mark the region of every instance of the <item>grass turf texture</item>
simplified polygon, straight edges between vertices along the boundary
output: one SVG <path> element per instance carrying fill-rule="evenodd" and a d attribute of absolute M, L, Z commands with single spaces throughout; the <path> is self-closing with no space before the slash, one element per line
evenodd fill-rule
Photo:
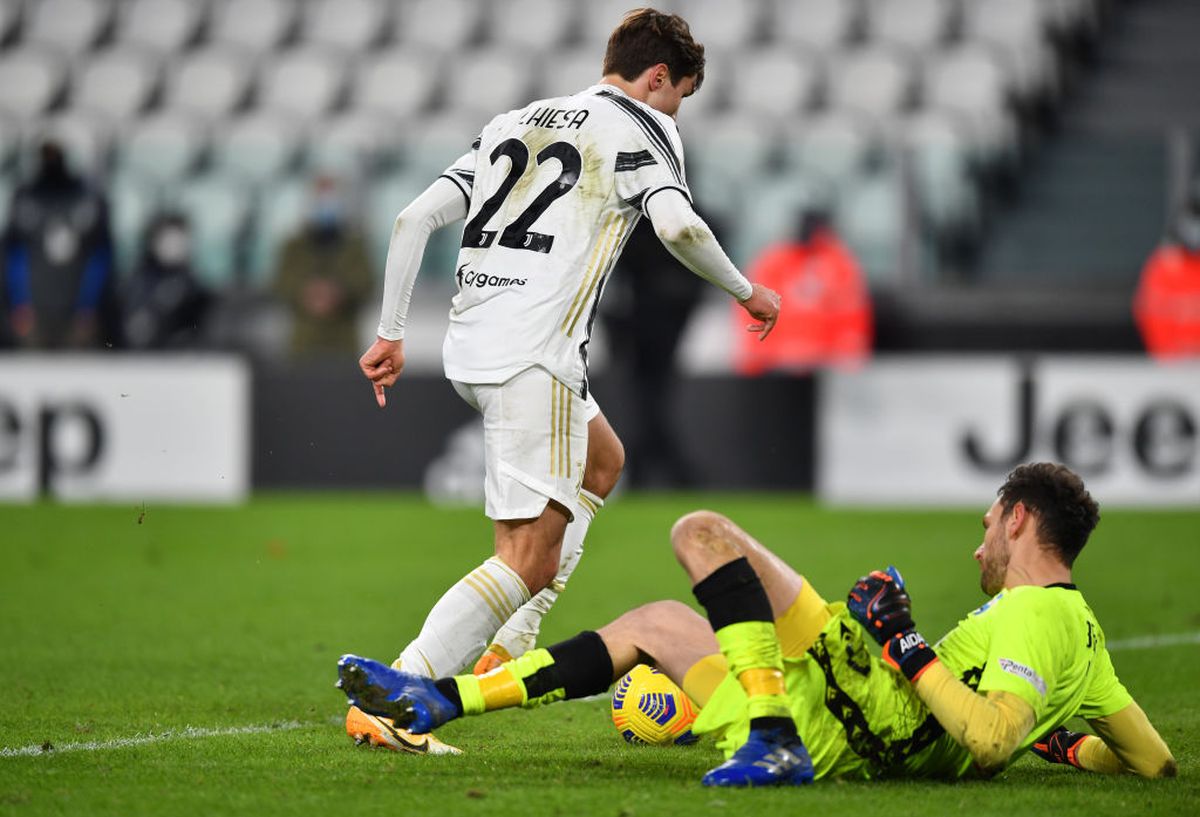
<path fill-rule="evenodd" d="M 578 702 L 462 720 L 439 733 L 468 752 L 458 759 L 403 756 L 353 747 L 342 732 L 343 698 L 333 687 L 336 656 L 349 650 L 389 661 L 415 632 L 433 600 L 490 550 L 490 527 L 477 511 L 439 511 L 412 497 L 268 496 L 230 509 L 86 507 L 0 507 L 0 748 L 54 745 L 57 749 L 34 756 L 0 757 L 0 814 L 177 814 L 314 813 L 352 809 L 355 813 L 689 815 L 803 807 L 807 813 L 850 813 L 887 804 L 924 813 L 1194 814 L 1200 786 L 1200 713 L 1194 691 L 1200 672 L 1200 646 L 1186 645 L 1114 653 L 1117 671 L 1163 734 L 1180 762 L 1180 780 L 1161 782 L 1101 778 L 1025 757 L 992 783 L 823 783 L 803 791 L 711 791 L 698 786 L 699 776 L 720 759 L 710 745 L 665 749 L 627 747 L 611 726 L 605 701 Z M 971 554 L 981 537 L 978 512 L 829 511 L 789 496 L 628 497 L 609 503 L 594 526 L 583 565 L 543 629 L 543 644 L 604 623 L 631 606 L 665 596 L 691 601 L 687 581 L 672 560 L 666 534 L 675 516 L 700 505 L 724 510 L 801 569 L 827 598 L 839 598 L 861 573 L 892 562 L 907 576 L 920 629 L 933 639 L 981 601 Z M 1150 634 L 1200 631 L 1195 549 L 1200 513 L 1110 510 L 1081 559 L 1075 575 L 1112 641 Z M 197 728 L 211 730 L 274 724 L 284 728 L 257 734 L 209 735 L 82 752 L 68 746 Z"/>

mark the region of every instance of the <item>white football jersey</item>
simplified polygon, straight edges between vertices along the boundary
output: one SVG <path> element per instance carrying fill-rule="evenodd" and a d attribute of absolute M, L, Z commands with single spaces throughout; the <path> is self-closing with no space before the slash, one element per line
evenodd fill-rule
<path fill-rule="evenodd" d="M 447 378 L 467 383 L 500 383 L 530 366 L 540 365 L 581 396 L 587 395 L 587 348 L 601 295 L 615 262 L 650 198 L 663 190 L 677 189 L 690 199 L 684 172 L 682 148 L 674 120 L 607 84 L 598 84 L 574 95 L 536 101 L 521 109 L 496 116 L 483 130 L 470 151 L 443 174 L 460 187 L 469 204 L 455 277 L 459 290 L 453 301 L 442 355 Z"/>

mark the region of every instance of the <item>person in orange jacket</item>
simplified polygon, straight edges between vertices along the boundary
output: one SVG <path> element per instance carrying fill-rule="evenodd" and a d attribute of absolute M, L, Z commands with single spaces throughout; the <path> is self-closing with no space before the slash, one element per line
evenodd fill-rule
<path fill-rule="evenodd" d="M 1133 306 L 1135 319 L 1147 350 L 1152 356 L 1162 359 L 1175 359 L 1200 356 L 1200 182 L 1176 219 L 1170 238 L 1151 255 L 1143 270 Z"/>
<path fill-rule="evenodd" d="M 776 290 L 783 296 L 782 311 L 788 318 L 780 321 L 772 338 L 766 343 L 741 343 L 737 368 L 744 375 L 758 375 L 770 371 L 804 371 L 828 365 L 858 365 L 869 356 L 873 339 L 873 313 L 867 286 L 857 261 L 833 229 L 828 213 L 818 209 L 808 208 L 801 214 L 795 239 L 769 246 L 748 269 L 750 279 Z"/>

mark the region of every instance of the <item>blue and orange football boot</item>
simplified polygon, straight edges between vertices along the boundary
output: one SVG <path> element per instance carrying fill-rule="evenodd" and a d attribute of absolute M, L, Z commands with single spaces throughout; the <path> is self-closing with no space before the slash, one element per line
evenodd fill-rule
<path fill-rule="evenodd" d="M 407 730 L 396 726 L 390 719 L 369 714 L 352 705 L 348 709 L 345 724 L 347 734 L 356 745 L 375 747 L 403 753 L 437 755 L 460 755 L 463 751 L 442 741 L 432 734 L 415 734 Z"/>
<path fill-rule="evenodd" d="M 424 734 L 443 724 L 460 716 L 459 709 L 440 693 L 431 679 L 404 672 L 370 659 L 348 654 L 341 657 L 338 663 L 339 679 L 335 685 L 347 695 L 352 704 L 366 713 L 391 720 L 393 725 L 419 735 Z"/>

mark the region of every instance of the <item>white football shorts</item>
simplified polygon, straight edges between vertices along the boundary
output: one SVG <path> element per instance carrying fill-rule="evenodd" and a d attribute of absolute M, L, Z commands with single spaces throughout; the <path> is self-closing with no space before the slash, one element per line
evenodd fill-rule
<path fill-rule="evenodd" d="M 485 513 L 494 520 L 526 519 L 540 516 L 549 500 L 559 502 L 572 519 L 587 457 L 588 422 L 601 412 L 591 395 L 585 401 L 540 366 L 532 366 L 501 384 L 473 384 L 451 381 L 457 393 L 483 416 L 485 460 Z"/>

